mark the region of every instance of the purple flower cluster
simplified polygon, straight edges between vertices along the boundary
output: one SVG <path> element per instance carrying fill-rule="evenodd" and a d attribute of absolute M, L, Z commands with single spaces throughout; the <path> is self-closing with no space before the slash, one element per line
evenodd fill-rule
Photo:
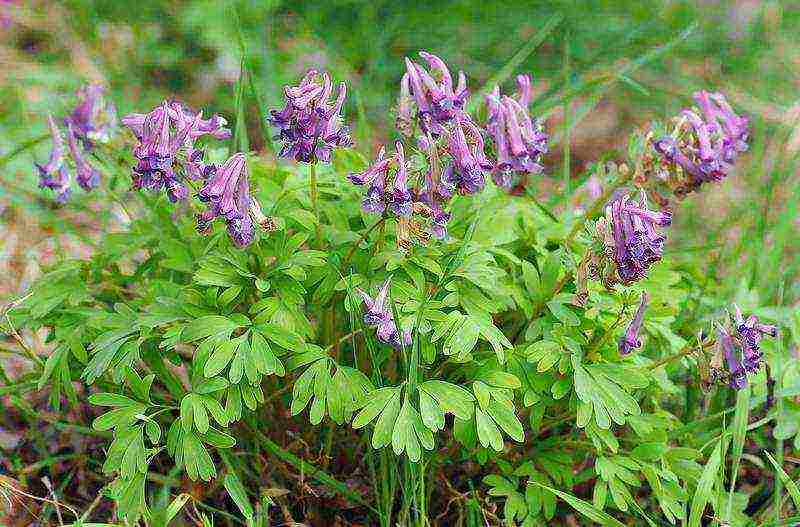
<path fill-rule="evenodd" d="M 640 339 L 639 334 L 643 326 L 644 315 L 649 297 L 645 291 L 642 295 L 640 304 L 634 316 L 619 343 L 619 352 L 623 355 L 628 355 L 635 349 L 640 348 L 642 344 Z"/>
<path fill-rule="evenodd" d="M 366 308 L 363 319 L 365 326 L 376 328 L 376 335 L 379 341 L 383 343 L 388 344 L 399 350 L 408 346 L 412 343 L 411 332 L 407 330 L 400 331 L 397 327 L 390 306 L 387 305 L 388 293 L 391 281 L 389 277 L 384 283 L 377 294 L 374 299 L 361 289 L 357 290 L 364 300 Z"/>
<path fill-rule="evenodd" d="M 518 92 L 514 98 L 501 94 L 498 86 L 486 97 L 488 113 L 487 131 L 493 140 L 497 154 L 497 158 L 492 171 L 493 180 L 497 185 L 507 189 L 511 188 L 515 174 L 540 174 L 545 169 L 541 163 L 542 156 L 548 151 L 548 136 L 543 130 L 543 124 L 529 115 L 528 108 L 532 98 L 531 76 L 519 75 L 517 78 Z"/>
<path fill-rule="evenodd" d="M 432 54 L 422 51 L 418 54 L 428 63 L 431 72 L 409 58 L 405 59 L 406 71 L 401 80 L 401 93 L 398 107 L 397 126 L 400 131 L 408 136 L 413 135 L 415 120 L 418 124 L 424 136 L 430 134 L 437 137 L 445 131 L 444 125 L 456 119 L 468 119 L 464 109 L 469 93 L 467 87 L 465 73 L 458 71 L 457 83 L 454 87 L 452 75 L 443 60 Z"/>
<path fill-rule="evenodd" d="M 255 223 L 259 224 L 267 231 L 275 230 L 273 219 L 264 215 L 257 200 L 251 197 L 245 154 L 237 152 L 218 168 L 210 173 L 198 194 L 199 199 L 208 204 L 208 208 L 197 216 L 197 229 L 202 233 L 207 233 L 216 218 L 221 218 L 226 222 L 228 233 L 235 245 L 241 248 L 251 244 L 255 237 Z"/>
<path fill-rule="evenodd" d="M 184 181 L 187 177 L 192 180 L 209 177 L 215 170 L 215 165 L 203 163 L 204 151 L 196 148 L 195 141 L 199 138 L 207 135 L 221 140 L 229 138 L 231 134 L 225 119 L 217 115 L 207 119 L 202 119 L 202 112 L 195 113 L 177 101 L 165 101 L 147 114 L 132 113 L 121 120 L 136 136 L 138 143 L 134 148 L 134 155 L 138 161 L 133 170 L 133 189 L 145 189 L 156 192 L 164 188 L 170 201 L 175 202 L 184 199 L 188 196 L 188 189 Z"/>
<path fill-rule="evenodd" d="M 97 143 L 108 142 L 117 125 L 116 112 L 112 103 L 105 100 L 103 86 L 94 84 L 82 87 L 77 94 L 79 102 L 73 110 L 63 121 L 67 134 L 67 142 L 69 150 L 69 156 L 76 170 L 75 178 L 79 186 L 87 192 L 99 186 L 100 172 L 88 162 L 87 155 Z M 65 203 L 71 195 L 71 175 L 67 166 L 67 159 L 62 135 L 52 115 L 48 115 L 48 125 L 52 140 L 52 147 L 48 161 L 43 165 L 36 163 L 40 187 L 54 190 L 59 203 Z"/>
<path fill-rule="evenodd" d="M 728 369 L 727 376 L 730 386 L 735 389 L 742 389 L 748 384 L 747 375 L 757 373 L 763 362 L 763 353 L 760 348 L 760 342 L 764 336 L 776 338 L 778 331 L 775 325 L 762 324 L 755 315 L 744 317 L 738 305 L 734 304 L 733 331 L 727 329 L 728 325 L 718 326 L 717 330 L 719 347 Z"/>
<path fill-rule="evenodd" d="M 705 182 L 723 180 L 730 172 L 739 155 L 748 149 L 749 128 L 747 118 L 737 115 L 722 94 L 700 91 L 693 95 L 697 108 L 683 110 L 678 119 L 678 125 L 673 135 L 667 135 L 654 141 L 653 148 L 661 160 L 661 174 L 668 180 L 672 179 L 677 193 L 682 195 L 697 189 Z"/>
<path fill-rule="evenodd" d="M 315 70 L 309 70 L 297 86 L 287 86 L 284 90 L 287 105 L 281 110 L 272 110 L 268 121 L 280 131 L 276 138 L 283 142 L 283 147 L 278 156 L 306 163 L 313 163 L 317 161 L 330 162 L 332 152 L 335 148 L 351 146 L 352 142 L 348 129 L 344 124 L 341 113 L 346 95 L 346 87 L 344 83 L 339 84 L 338 95 L 335 100 L 331 99 L 333 88 L 332 82 L 326 73 L 321 74 Z"/>
<path fill-rule="evenodd" d="M 643 279 L 649 267 L 661 259 L 666 238 L 659 228 L 671 225 L 671 213 L 667 211 L 654 212 L 648 209 L 645 196 L 642 191 L 640 204 L 634 203 L 626 193 L 612 200 L 606 207 L 606 220 L 612 256 L 619 280 L 625 285 Z"/>

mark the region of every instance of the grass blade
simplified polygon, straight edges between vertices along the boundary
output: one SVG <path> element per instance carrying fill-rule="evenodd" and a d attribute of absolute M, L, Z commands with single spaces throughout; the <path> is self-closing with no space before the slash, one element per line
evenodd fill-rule
<path fill-rule="evenodd" d="M 691 504 L 688 527 L 700 527 L 704 510 L 711 499 L 714 484 L 724 456 L 727 451 L 728 441 L 727 436 L 721 438 L 712 452 L 704 468 Z"/>
<path fill-rule="evenodd" d="M 571 494 L 562 491 L 537 482 L 531 479 L 529 483 L 544 489 L 554 494 L 563 500 L 579 513 L 593 521 L 599 523 L 604 526 L 625 527 L 625 525 L 608 514 L 598 509 L 591 504 Z"/>
<path fill-rule="evenodd" d="M 731 480 L 727 507 L 726 518 L 730 519 L 732 510 L 733 495 L 736 483 L 738 470 L 743 452 L 744 444 L 746 437 L 749 420 L 749 405 L 751 388 L 749 384 L 745 387 L 737 392 L 737 396 L 736 409 L 732 426 L 732 454 L 733 458 L 731 472 Z"/>
<path fill-rule="evenodd" d="M 547 37 L 562 21 L 564 18 L 563 14 L 558 13 L 551 16 L 540 30 L 529 39 L 495 75 L 488 80 L 476 95 L 471 98 L 467 108 L 467 112 L 473 112 L 479 108 L 483 103 L 485 96 L 497 85 L 501 84 L 507 80 L 525 60 Z"/>
<path fill-rule="evenodd" d="M 800 510 L 800 490 L 797 485 L 783 469 L 779 463 L 775 459 L 768 451 L 764 451 L 765 454 L 775 470 L 775 473 L 786 488 L 796 508 Z"/>

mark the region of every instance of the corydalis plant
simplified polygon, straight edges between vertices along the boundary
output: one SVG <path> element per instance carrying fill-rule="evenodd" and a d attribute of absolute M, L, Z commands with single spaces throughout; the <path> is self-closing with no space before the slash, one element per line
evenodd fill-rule
<path fill-rule="evenodd" d="M 365 325 L 376 330 L 376 337 L 382 343 L 390 345 L 396 349 L 399 350 L 410 345 L 412 341 L 411 331 L 407 330 L 399 330 L 395 322 L 391 307 L 387 302 L 388 298 L 389 289 L 391 285 L 391 278 L 387 278 L 374 298 L 364 291 L 358 288 L 358 292 L 363 299 L 366 308 L 364 313 L 363 320 Z"/>
<path fill-rule="evenodd" d="M 155 192 L 165 189 L 170 201 L 175 202 L 185 199 L 188 195 L 186 179 L 195 180 L 207 177 L 214 172 L 216 166 L 203 162 L 204 151 L 195 147 L 196 140 L 207 135 L 220 140 L 229 138 L 231 134 L 225 119 L 217 115 L 207 119 L 202 119 L 202 112 L 195 113 L 177 101 L 170 102 L 166 101 L 146 114 L 134 113 L 122 118 L 123 124 L 129 128 L 137 138 L 138 143 L 134 148 L 134 155 L 138 161 L 133 170 L 133 189 L 145 189 Z"/>
<path fill-rule="evenodd" d="M 722 180 L 730 173 L 740 154 L 748 150 L 749 128 L 748 119 L 736 114 L 722 94 L 703 91 L 694 93 L 695 108 L 684 109 L 674 120 L 674 127 L 672 132 L 653 141 L 652 148 L 656 155 L 655 170 L 657 177 L 663 181 L 680 197 L 698 189 L 704 183 Z"/>
<path fill-rule="evenodd" d="M 340 147 L 347 147 L 352 145 L 349 129 L 345 126 L 341 112 L 346 96 L 346 86 L 343 82 L 339 84 L 337 98 L 332 100 L 333 84 L 327 73 L 321 73 L 312 69 L 306 73 L 298 86 L 285 86 L 284 91 L 286 103 L 282 110 L 271 110 L 268 121 L 280 131 L 275 138 L 284 144 L 278 156 L 293 159 L 298 162 L 313 163 L 317 161 L 330 162 L 333 150 Z"/>
<path fill-rule="evenodd" d="M 87 157 L 97 143 L 107 143 L 116 129 L 117 124 L 115 106 L 104 98 L 105 89 L 102 85 L 92 84 L 83 87 L 77 92 L 78 104 L 63 120 L 66 131 L 69 157 L 66 155 L 62 133 L 52 116 L 48 114 L 48 126 L 52 140 L 52 146 L 48 161 L 43 165 L 36 163 L 40 187 L 55 190 L 57 202 L 64 204 L 68 200 L 72 192 L 71 183 L 72 178 L 67 163 L 70 158 L 75 170 L 75 179 L 79 186 L 87 192 L 97 187 L 100 181 L 100 172 L 88 162 Z"/>
<path fill-rule="evenodd" d="M 605 207 L 605 216 L 597 221 L 595 233 L 595 246 L 590 253 L 589 273 L 591 277 L 601 279 L 610 289 L 616 281 L 626 285 L 645 278 L 648 269 L 662 258 L 666 237 L 661 228 L 671 224 L 671 213 L 667 211 L 654 211 L 649 209 L 644 191 L 640 191 L 638 204 L 626 192 L 622 192 Z"/>
<path fill-rule="evenodd" d="M 199 199 L 208 204 L 208 208 L 197 216 L 198 231 L 202 233 L 209 232 L 212 222 L 219 217 L 227 224 L 227 231 L 237 247 L 245 247 L 254 241 L 255 233 L 254 221 L 267 230 L 272 230 L 273 223 L 264 215 L 257 200 L 251 198 L 246 159 L 243 153 L 236 153 L 208 176 L 198 194 Z"/>
<path fill-rule="evenodd" d="M 642 329 L 644 320 L 644 316 L 649 298 L 647 293 L 643 292 L 641 298 L 640 304 L 637 309 L 634 316 L 631 321 L 619 343 L 619 352 L 623 355 L 628 355 L 635 349 L 641 348 L 642 344 L 640 337 L 640 333 Z"/>
<path fill-rule="evenodd" d="M 488 116 L 486 128 L 493 141 L 496 152 L 496 161 L 492 169 L 492 178 L 497 185 L 507 189 L 511 188 L 515 176 L 527 174 L 539 174 L 544 170 L 541 159 L 548 149 L 548 135 L 544 133 L 542 123 L 537 119 L 530 116 L 528 109 L 533 96 L 530 76 L 520 74 L 517 78 L 518 92 L 514 97 L 502 95 L 498 86 L 486 97 Z"/>
<path fill-rule="evenodd" d="M 712 362 L 714 369 L 714 375 L 713 380 L 726 380 L 731 387 L 737 390 L 744 388 L 748 383 L 748 375 L 755 374 L 760 370 L 764 360 L 764 356 L 760 346 L 763 337 L 776 337 L 778 333 L 777 326 L 760 323 L 758 317 L 752 315 L 744 317 L 738 305 L 733 304 L 734 311 L 733 316 L 727 313 L 723 321 L 716 323 L 717 341 Z"/>
<path fill-rule="evenodd" d="M 444 132 L 444 125 L 454 120 L 467 117 L 464 110 L 469 94 L 465 75 L 463 71 L 458 71 L 457 82 L 454 86 L 452 75 L 444 61 L 435 55 L 422 51 L 418 54 L 428 63 L 431 72 L 409 58 L 405 58 L 406 70 L 401 80 L 400 97 L 398 108 L 397 127 L 404 135 L 411 136 L 417 124 L 424 135 L 430 134 L 436 137 Z"/>

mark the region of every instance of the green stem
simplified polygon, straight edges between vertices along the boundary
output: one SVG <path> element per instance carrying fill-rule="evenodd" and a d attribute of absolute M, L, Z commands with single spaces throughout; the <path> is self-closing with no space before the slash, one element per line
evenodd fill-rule
<path fill-rule="evenodd" d="M 316 243 L 318 247 L 320 246 L 322 241 L 321 224 L 321 218 L 319 213 L 319 209 L 318 200 L 319 202 L 316 169 L 316 161 L 309 164 L 309 191 L 312 208 L 313 213 L 315 217 L 315 229 Z"/>
<path fill-rule="evenodd" d="M 293 466 L 307 477 L 314 479 L 347 498 L 361 505 L 366 507 L 373 512 L 378 513 L 368 503 L 361 494 L 351 489 L 344 483 L 339 481 L 329 474 L 310 463 L 296 456 L 290 452 L 282 448 L 253 426 L 250 422 L 246 422 L 247 427 L 265 450 L 279 459 Z"/>

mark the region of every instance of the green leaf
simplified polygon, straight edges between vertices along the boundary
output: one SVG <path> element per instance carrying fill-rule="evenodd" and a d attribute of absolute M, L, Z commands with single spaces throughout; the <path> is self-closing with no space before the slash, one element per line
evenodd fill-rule
<path fill-rule="evenodd" d="M 205 377 L 210 378 L 215 376 L 220 373 L 226 368 L 233 358 L 241 342 L 238 338 L 231 341 L 224 341 L 216 344 L 214 350 L 209 358 L 206 362 L 203 369 L 203 373 Z"/>
<path fill-rule="evenodd" d="M 543 484 L 531 479 L 528 485 L 533 485 L 546 490 L 562 499 L 567 503 L 575 510 L 582 515 L 606 527 L 626 527 L 625 525 L 606 513 L 598 509 L 591 504 L 573 495 Z"/>
<path fill-rule="evenodd" d="M 247 496 L 245 488 L 235 473 L 228 473 L 225 477 L 223 483 L 226 490 L 242 514 L 248 522 L 253 521 L 254 510 Z"/>
<path fill-rule="evenodd" d="M 779 477 L 785 486 L 794 504 L 796 509 L 800 509 L 800 490 L 797 485 L 783 469 L 769 452 L 765 450 L 764 453 L 776 471 Z"/>
<path fill-rule="evenodd" d="M 187 343 L 192 342 L 210 337 L 220 337 L 229 338 L 232 332 L 242 325 L 226 317 L 217 315 L 207 315 L 196 319 L 189 323 L 184 329 L 182 333 L 182 340 Z"/>
<path fill-rule="evenodd" d="M 392 433 L 400 411 L 400 388 L 398 387 L 387 402 L 376 422 L 372 438 L 372 444 L 374 449 L 379 449 L 389 444 L 392 438 Z"/>
<path fill-rule="evenodd" d="M 723 458 L 727 452 L 728 442 L 727 435 L 717 442 L 716 446 L 713 450 L 703 470 L 691 503 L 688 527 L 700 527 L 706 505 L 711 501 L 714 483 Z"/>
<path fill-rule="evenodd" d="M 471 418 L 474 406 L 475 398 L 469 391 L 459 386 L 445 381 L 435 380 L 429 380 L 419 385 L 419 389 L 426 392 L 430 396 L 437 401 L 440 407 L 444 412 L 453 414 L 458 418 L 462 420 L 467 420 Z"/>
<path fill-rule="evenodd" d="M 517 417 L 513 410 L 497 400 L 493 399 L 490 403 L 487 412 L 507 435 L 516 441 L 522 443 L 524 440 L 524 432 L 522 424 Z"/>
<path fill-rule="evenodd" d="M 383 410 L 395 394 L 399 397 L 400 387 L 386 387 L 380 388 L 369 393 L 361 409 L 354 419 L 352 425 L 353 429 L 359 429 L 365 426 L 375 419 Z"/>

